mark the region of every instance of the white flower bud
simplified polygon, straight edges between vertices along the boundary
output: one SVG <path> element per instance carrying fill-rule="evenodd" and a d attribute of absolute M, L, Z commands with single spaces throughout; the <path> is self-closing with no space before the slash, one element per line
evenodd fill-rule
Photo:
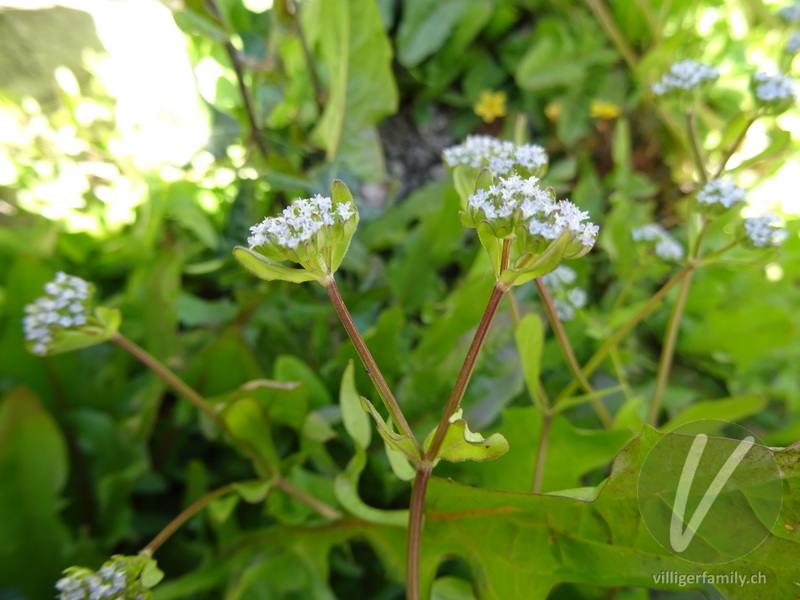
<path fill-rule="evenodd" d="M 542 175 L 548 163 L 548 157 L 545 151 L 540 145 L 526 144 L 518 146 L 511 142 L 484 135 L 468 136 L 462 144 L 450 147 L 443 151 L 443 159 L 447 166 L 451 168 L 461 165 L 474 169 L 489 167 L 496 176 L 508 176 L 518 172 L 527 175 Z"/>
<path fill-rule="evenodd" d="M 23 319 L 23 327 L 26 341 L 32 342 L 30 349 L 33 354 L 42 355 L 47 354 L 48 347 L 53 341 L 53 333 L 59 329 L 83 325 L 86 321 L 89 314 L 86 303 L 91 293 L 91 286 L 85 281 L 77 277 L 58 272 L 55 277 L 54 281 L 45 284 L 44 289 L 47 295 L 39 298 L 24 308 L 26 315 Z"/>
<path fill-rule="evenodd" d="M 666 74 L 656 83 L 652 87 L 653 92 L 657 95 L 663 95 L 675 91 L 686 91 L 694 89 L 706 82 L 715 80 L 719 77 L 719 72 L 717 68 L 688 59 L 674 63 Z"/>
<path fill-rule="evenodd" d="M 684 250 L 680 243 L 675 240 L 661 225 L 654 223 L 649 223 L 632 231 L 632 240 L 639 241 L 655 242 L 655 251 L 657 255 L 665 260 L 676 261 L 680 260 L 684 255 Z"/>

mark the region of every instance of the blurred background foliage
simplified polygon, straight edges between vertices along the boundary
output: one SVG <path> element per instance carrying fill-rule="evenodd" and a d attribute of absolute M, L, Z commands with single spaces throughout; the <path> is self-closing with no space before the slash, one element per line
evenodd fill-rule
<path fill-rule="evenodd" d="M 331 178 L 342 178 L 355 192 L 363 220 L 339 276 L 342 293 L 416 431 L 425 432 L 434 426 L 494 282 L 457 217 L 459 199 L 441 165 L 441 150 L 474 132 L 529 139 L 546 147 L 552 162 L 545 181 L 590 213 L 602 229 L 598 249 L 574 266 L 590 303 L 566 326 L 581 363 L 664 282 L 673 268 L 632 245 L 630 230 L 657 221 L 685 242 L 682 226 L 694 183 L 679 107 L 655 101 L 649 88 L 677 58 L 694 58 L 720 67 L 721 77 L 698 112 L 702 144 L 711 161 L 718 160 L 743 129 L 752 100 L 746 86 L 756 68 L 775 63 L 790 71 L 791 57 L 782 53 L 788 34 L 773 5 L 756 0 L 635 0 L 630 2 L 518 0 L 194 0 L 78 2 L 57 7 L 7 2 L 0 15 L 0 405 L 0 599 L 52 598 L 52 584 L 67 565 L 99 566 L 111 553 L 136 553 L 181 509 L 214 488 L 253 476 L 249 461 L 219 440 L 191 406 L 135 361 L 110 344 L 47 359 L 26 353 L 20 323 L 24 308 L 59 269 L 93 282 L 103 303 L 123 311 L 123 332 L 171 367 L 202 394 L 223 403 L 245 382 L 267 378 L 300 386 L 252 391 L 265 443 L 287 480 L 341 508 L 334 486 L 354 452 L 343 427 L 336 397 L 346 364 L 357 357 L 319 287 L 257 282 L 233 261 L 230 248 L 245 241 L 248 227 L 300 196 L 328 192 Z M 752 201 L 784 215 L 791 235 L 780 252 L 756 255 L 736 250 L 729 261 L 697 272 L 679 338 L 675 368 L 664 402 L 669 419 L 712 417 L 741 421 L 773 445 L 788 445 L 800 438 L 798 277 L 800 261 L 797 149 L 800 115 L 794 110 L 756 122 L 730 166 Z M 177 533 L 156 555 L 167 576 L 155 598 L 401 598 L 402 532 L 378 540 L 367 526 L 311 533 L 297 528 L 319 520 L 308 508 L 275 490 L 261 503 L 216 502 Z M 579 403 L 555 422 L 543 491 L 599 484 L 615 454 L 640 430 L 669 312 L 654 311 L 612 354 L 625 378 L 608 362 L 593 377 L 597 387 L 623 386 L 604 400 L 617 416 L 615 429 L 601 432 L 589 407 Z M 468 484 L 512 491 L 529 491 L 540 422 L 526 394 L 508 311 L 496 319 L 464 403 L 469 423 L 482 432 L 502 431 L 513 451 L 492 463 L 449 466 L 436 472 Z M 375 508 L 405 509 L 409 486 L 393 477 L 381 445 L 372 441 L 362 473 L 355 473 L 356 496 Z M 554 396 L 572 381 L 553 338 L 546 337 L 542 369 L 545 388 Z M 607 589 L 579 585 L 558 587 L 552 598 L 606 598 Z M 437 598 L 472 598 L 459 582 L 444 578 Z M 517 294 L 523 312 L 542 312 L 530 285 Z M 369 378 L 356 368 L 356 389 L 375 401 Z M 722 219 L 708 235 L 711 245 L 734 226 Z M 463 565 L 447 564 L 441 574 L 464 576 Z M 617 598 L 648 598 L 642 589 L 620 592 Z"/>

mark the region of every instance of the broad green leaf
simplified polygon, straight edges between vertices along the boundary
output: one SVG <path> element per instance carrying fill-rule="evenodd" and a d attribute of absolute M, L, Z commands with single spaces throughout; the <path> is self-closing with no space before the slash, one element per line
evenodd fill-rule
<path fill-rule="evenodd" d="M 147 588 L 151 588 L 157 585 L 164 577 L 164 572 L 158 568 L 156 560 L 152 558 L 148 558 L 143 568 L 140 576 L 140 580 L 143 586 Z"/>
<path fill-rule="evenodd" d="M 355 386 L 353 361 L 350 359 L 343 375 L 340 390 L 340 407 L 344 426 L 351 438 L 360 448 L 365 449 L 369 446 L 371 438 L 371 430 L 369 417 L 361 406 L 361 401 Z"/>
<path fill-rule="evenodd" d="M 261 406 L 254 398 L 242 398 L 226 408 L 222 416 L 229 430 L 239 443 L 245 444 L 251 452 L 257 455 L 261 459 L 256 465 L 262 476 L 268 477 L 279 469 L 280 461 L 272 442 L 271 427 Z M 271 468 L 273 472 L 263 472 L 262 464 Z"/>
<path fill-rule="evenodd" d="M 439 2 L 430 2 L 426 0 L 407 0 L 397 35 L 398 59 L 400 63 L 406 67 L 413 67 L 436 52 L 444 44 L 469 4 L 468 0 L 443 0 Z"/>
<path fill-rule="evenodd" d="M 460 418 L 462 412 L 460 408 L 452 417 L 443 441 L 435 458 L 447 460 L 452 462 L 471 461 L 485 461 L 494 459 L 508 452 L 509 448 L 508 440 L 499 433 L 495 433 L 486 438 L 475 432 L 471 432 L 465 419 Z M 425 441 L 425 449 L 429 447 L 435 433 L 434 429 Z"/>
<path fill-rule="evenodd" d="M 764 543 L 746 556 L 735 561 L 716 565 L 691 563 L 668 552 L 655 541 L 644 525 L 638 509 L 638 476 L 645 458 L 662 435 L 647 427 L 642 435 L 630 443 L 615 460 L 611 476 L 594 501 L 580 501 L 573 497 L 506 493 L 472 488 L 434 477 L 429 483 L 422 547 L 423 598 L 428 594 L 439 562 L 444 557 L 457 557 L 467 562 L 479 599 L 544 600 L 556 584 L 570 582 L 605 587 L 637 586 L 680 591 L 700 588 L 699 584 L 682 586 L 676 581 L 656 583 L 653 576 L 667 570 L 682 574 L 723 574 L 736 571 L 746 576 L 760 572 L 766 577 L 770 597 L 793 597 L 800 574 L 800 546 L 796 535 L 783 525 L 797 522 L 800 473 L 797 462 L 800 448 L 774 454 L 788 485 L 781 516 Z M 714 587 L 726 597 L 747 600 L 764 598 L 764 586 L 720 582 Z M 585 490 L 576 490 L 579 497 L 593 497 Z M 732 528 L 727 535 L 738 535 Z"/>
<path fill-rule="evenodd" d="M 368 164 L 373 156 L 380 156 L 382 152 L 373 128 L 380 119 L 396 110 L 398 97 L 391 66 L 392 48 L 382 24 L 380 13 L 373 0 L 343 0 L 335 2 L 317 0 L 303 7 L 303 20 L 317 44 L 330 76 L 327 102 L 312 137 L 327 153 L 327 160 L 332 161 L 344 150 L 343 163 L 364 180 L 382 179 L 383 168 L 377 172 Z M 366 131 L 372 142 L 364 145 Z M 357 137 L 359 143 L 350 144 Z"/>
<path fill-rule="evenodd" d="M 297 391 L 304 388 L 308 389 L 310 393 L 310 405 L 313 409 L 331 405 L 333 400 L 325 384 L 320 378 L 307 364 L 297 357 L 289 355 L 279 355 L 275 363 L 274 378 L 281 381 L 293 381 L 301 384 Z"/>
<path fill-rule="evenodd" d="M 696 321 L 691 329 L 687 329 L 684 336 L 679 340 L 678 352 L 701 353 L 713 356 L 718 353 L 727 354 L 740 369 L 746 369 L 759 357 L 767 354 L 775 348 L 786 346 L 793 338 L 796 328 L 787 310 L 761 298 L 753 298 L 729 308 L 718 307 L 704 315 L 703 319 Z"/>
<path fill-rule="evenodd" d="M 629 430 L 609 431 L 578 428 L 562 415 L 552 417 L 549 445 L 545 462 L 542 491 L 546 492 L 582 486 L 582 478 L 593 470 L 605 467 L 634 435 Z M 532 489 L 538 444 L 541 435 L 542 419 L 541 413 L 535 406 L 524 406 L 504 409 L 501 425 L 495 429 L 506 438 L 512 450 L 494 462 L 464 465 L 465 475 L 471 475 L 471 481 L 479 482 L 483 487 L 516 492 L 528 492 Z"/>
<path fill-rule="evenodd" d="M 212 520 L 219 524 L 225 523 L 230 517 L 240 500 L 239 496 L 235 494 L 231 494 L 214 499 L 208 505 L 209 514 Z"/>
<path fill-rule="evenodd" d="M 59 516 L 63 502 L 61 496 L 68 474 L 67 448 L 59 428 L 34 395 L 23 388 L 13 388 L 0 402 L 0 516 L 0 582 L 13 582 L 18 590 L 31 598 L 47 598 L 53 596 L 53 584 L 64 566 L 67 532 Z"/>
<path fill-rule="evenodd" d="M 474 169 L 471 169 L 462 164 L 455 166 L 452 171 L 452 176 L 455 189 L 458 194 L 461 201 L 461 208 L 464 209 L 467 204 L 469 196 L 473 194 L 475 190 L 475 180 Z"/>
<path fill-rule="evenodd" d="M 377 425 L 378 431 L 381 436 L 387 445 L 393 449 L 400 452 L 406 456 L 414 463 L 419 463 L 421 459 L 416 446 L 411 438 L 395 433 L 392 427 L 386 423 L 380 414 L 370 402 L 365 398 L 361 397 L 362 406 L 364 410 L 370 413 Z"/>
<path fill-rule="evenodd" d="M 432 587 L 432 595 L 431 600 L 475 600 L 475 596 L 472 590 L 472 585 L 466 580 L 451 576 L 441 577 L 435 580 Z"/>
<path fill-rule="evenodd" d="M 691 405 L 664 425 L 661 429 L 666 432 L 686 423 L 698 420 L 713 419 L 733 422 L 754 414 L 762 410 L 766 404 L 766 400 L 760 396 L 752 394 L 722 399 L 697 402 Z"/>
<path fill-rule="evenodd" d="M 252 274 L 267 281 L 280 280 L 295 283 L 299 283 L 311 281 L 321 281 L 321 275 L 299 268 L 293 268 L 272 263 L 268 261 L 261 255 L 247 248 L 237 246 L 233 251 L 235 257 L 240 264 Z"/>
<path fill-rule="evenodd" d="M 353 515 L 368 522 L 402 527 L 406 527 L 408 522 L 408 510 L 382 510 L 367 505 L 360 497 L 358 491 L 359 478 L 367 463 L 367 454 L 361 447 L 356 447 L 356 453 L 342 472 L 337 475 L 334 481 L 334 492 L 339 503 Z"/>
<path fill-rule="evenodd" d="M 271 480 L 266 481 L 259 481 L 240 483 L 234 484 L 237 491 L 246 502 L 251 503 L 262 502 L 269 492 L 273 484 Z"/>
<path fill-rule="evenodd" d="M 520 321 L 515 330 L 516 341 L 527 389 L 532 398 L 536 399 L 539 406 L 543 406 L 539 388 L 540 383 L 541 358 L 544 345 L 544 330 L 542 322 L 538 315 L 534 313 L 527 313 Z"/>

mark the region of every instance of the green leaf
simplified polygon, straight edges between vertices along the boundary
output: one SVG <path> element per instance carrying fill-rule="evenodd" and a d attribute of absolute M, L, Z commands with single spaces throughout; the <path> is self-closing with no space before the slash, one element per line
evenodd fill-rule
<path fill-rule="evenodd" d="M 244 444 L 275 472 L 279 470 L 280 460 L 272 442 L 271 427 L 260 404 L 254 398 L 241 398 L 224 410 L 222 416 L 231 433 L 236 439 Z M 273 473 L 263 472 L 263 468 L 257 463 L 258 470 L 263 477 L 268 477 Z"/>
<path fill-rule="evenodd" d="M 461 201 L 462 210 L 466 207 L 469 196 L 473 194 L 475 190 L 475 178 L 474 169 L 469 168 L 462 164 L 454 166 L 452 176 L 455 189 L 458 194 Z"/>
<path fill-rule="evenodd" d="M 380 13 L 373 0 L 344 0 L 333 2 L 318 0 L 303 7 L 302 16 L 310 38 L 316 38 L 321 56 L 331 76 L 325 108 L 311 137 L 326 151 L 329 162 L 341 154 L 342 162 L 364 181 L 380 180 L 383 176 L 383 168 L 375 173 L 373 157 L 383 154 L 373 128 L 381 119 L 396 110 L 398 97 L 391 66 L 392 52 L 390 43 L 382 24 Z"/>
<path fill-rule="evenodd" d="M 403 18 L 400 24 L 397 35 L 398 59 L 400 63 L 406 67 L 413 67 L 435 53 L 445 42 L 451 33 L 469 4 L 467 0 L 441 0 L 437 2 L 431 2 L 427 0 L 406 0 L 403 12 Z"/>
<path fill-rule="evenodd" d="M 212 501 L 208 505 L 209 515 L 213 521 L 219 524 L 223 524 L 228 520 L 241 499 L 239 495 L 233 494 L 220 497 Z"/>
<path fill-rule="evenodd" d="M 443 441 L 435 458 L 447 460 L 453 462 L 470 461 L 485 461 L 494 459 L 508 452 L 509 448 L 508 442 L 504 436 L 498 433 L 493 434 L 484 439 L 480 434 L 470 431 L 467 422 L 460 417 L 463 410 L 459 409 L 452 417 Z M 425 449 L 429 447 L 435 433 L 434 429 L 425 441 Z"/>
<path fill-rule="evenodd" d="M 246 502 L 251 503 L 257 503 L 263 501 L 271 489 L 273 482 L 272 480 L 258 481 L 233 484 L 237 491 Z"/>
<path fill-rule="evenodd" d="M 767 403 L 763 397 L 753 394 L 721 399 L 695 402 L 660 428 L 664 431 L 669 431 L 683 424 L 698 420 L 711 419 L 734 422 L 761 411 Z"/>
<path fill-rule="evenodd" d="M 64 564 L 67 532 L 59 516 L 63 506 L 61 492 L 67 480 L 68 470 L 67 448 L 59 428 L 34 395 L 23 388 L 14 388 L 0 401 L 0 504 L 0 537 L 4 542 L 0 547 L 0 581 L 13 582 L 18 591 L 31 598 L 52 598 L 52 586 Z"/>
<path fill-rule="evenodd" d="M 538 315 L 534 313 L 527 313 L 520 321 L 515 330 L 516 341 L 525 380 L 530 396 L 535 399 L 540 408 L 544 405 L 540 393 L 540 375 L 542 354 L 544 343 L 544 330 L 542 322 Z"/>
<path fill-rule="evenodd" d="M 313 273 L 301 268 L 293 268 L 272 263 L 258 253 L 244 247 L 238 246 L 234 248 L 233 253 L 237 261 L 248 271 L 252 274 L 267 281 L 272 281 L 277 280 L 295 283 L 300 283 L 310 281 L 322 281 L 323 275 L 319 273 Z"/>
<path fill-rule="evenodd" d="M 336 498 L 341 505 L 353 515 L 368 522 L 401 527 L 407 527 L 408 519 L 408 510 L 381 510 L 367 505 L 360 497 L 358 493 L 358 484 L 360 476 L 366 465 L 367 461 L 366 453 L 361 447 L 357 447 L 355 456 L 351 459 L 344 471 L 338 474 L 334 481 L 334 491 Z"/>
<path fill-rule="evenodd" d="M 369 446 L 371 438 L 371 430 L 369 418 L 362 407 L 360 397 L 356 391 L 354 375 L 354 364 L 350 359 L 343 375 L 340 390 L 340 408 L 345 429 L 356 444 L 361 448 L 365 449 Z"/>
<path fill-rule="evenodd" d="M 410 437 L 401 435 L 394 432 L 393 428 L 384 421 L 382 417 L 368 400 L 362 396 L 361 401 L 363 409 L 371 414 L 377 425 L 378 431 L 385 442 L 389 447 L 403 454 L 410 459 L 412 463 L 419 464 L 421 461 L 416 445 Z"/>
<path fill-rule="evenodd" d="M 152 558 L 148 558 L 143 568 L 140 578 L 141 583 L 144 587 L 149 588 L 156 586 L 164 577 L 164 573 L 158 568 L 156 560 Z"/>

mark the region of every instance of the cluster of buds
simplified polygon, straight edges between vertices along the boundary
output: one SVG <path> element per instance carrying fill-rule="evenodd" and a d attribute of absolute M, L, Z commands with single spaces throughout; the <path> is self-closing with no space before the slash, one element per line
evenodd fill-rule
<path fill-rule="evenodd" d="M 674 63 L 666 74 L 656 83 L 652 87 L 653 92 L 659 96 L 674 92 L 681 93 L 698 89 L 703 85 L 718 79 L 719 73 L 717 68 L 688 59 Z"/>
<path fill-rule="evenodd" d="M 517 175 L 501 178 L 495 185 L 490 171 L 486 168 L 479 176 L 475 191 L 469 198 L 465 210 L 461 212 L 461 220 L 465 226 L 476 229 L 482 243 L 489 253 L 497 274 L 506 283 L 516 285 L 551 271 L 564 259 L 577 258 L 587 253 L 596 241 L 599 228 L 587 220 L 589 215 L 567 200 L 557 200 L 554 190 L 541 188 L 537 177 L 523 178 Z M 514 247 L 514 256 L 509 251 L 508 260 L 503 259 L 503 248 Z"/>
<path fill-rule="evenodd" d="M 746 190 L 734 184 L 731 180 L 726 178 L 713 180 L 705 184 L 696 194 L 696 199 L 701 210 L 710 214 L 718 214 L 728 209 L 737 204 L 743 203 L 746 199 Z"/>
<path fill-rule="evenodd" d="M 30 352 L 42 356 L 47 354 L 49 346 L 53 342 L 55 331 L 85 325 L 89 316 L 87 303 L 93 291 L 93 286 L 79 277 L 68 275 L 62 272 L 57 272 L 54 280 L 44 286 L 45 296 L 39 298 L 25 307 L 26 315 L 23 320 L 25 338 L 30 344 Z"/>
<path fill-rule="evenodd" d="M 744 220 L 744 228 L 746 236 L 746 242 L 750 245 L 757 247 L 780 246 L 788 236 L 788 232 L 781 227 L 781 220 L 775 215 L 769 212 L 764 212 L 761 216 L 757 217 L 748 218 Z"/>
<path fill-rule="evenodd" d="M 655 253 L 664 260 L 677 261 L 684 257 L 684 250 L 680 243 L 675 240 L 664 227 L 656 223 L 649 223 L 632 231 L 632 240 L 639 242 L 649 242 L 654 243 Z"/>
<path fill-rule="evenodd" d="M 154 560 L 144 555 L 130 556 L 115 555 L 96 572 L 84 567 L 70 567 L 64 571 L 64 576 L 54 585 L 59 593 L 58 600 L 148 600 L 153 597 L 150 589 L 162 579 L 163 573 L 158 569 Z"/>
<path fill-rule="evenodd" d="M 548 156 L 544 149 L 540 146 L 532 144 L 517 145 L 511 142 L 484 135 L 469 135 L 462 144 L 450 147 L 443 151 L 443 158 L 446 165 L 451 169 L 461 165 L 476 172 L 487 166 L 496 176 L 508 176 L 514 174 L 539 177 L 543 175 L 548 165 Z"/>
<path fill-rule="evenodd" d="M 332 197 L 315 196 L 308 199 L 297 199 L 278 216 L 268 217 L 250 228 L 249 248 L 237 247 L 233 254 L 245 268 L 262 279 L 298 282 L 316 280 L 321 282 L 337 270 L 347 250 L 358 223 L 359 217 L 352 195 L 343 182 L 335 180 L 332 185 Z M 279 264 L 287 261 L 302 266 L 301 270 Z"/>
<path fill-rule="evenodd" d="M 771 74 L 759 71 L 754 74 L 751 84 L 751 86 L 756 97 L 764 106 L 772 112 L 777 114 L 788 109 L 796 99 L 795 84 L 794 80 L 790 77 L 779 72 Z"/>

